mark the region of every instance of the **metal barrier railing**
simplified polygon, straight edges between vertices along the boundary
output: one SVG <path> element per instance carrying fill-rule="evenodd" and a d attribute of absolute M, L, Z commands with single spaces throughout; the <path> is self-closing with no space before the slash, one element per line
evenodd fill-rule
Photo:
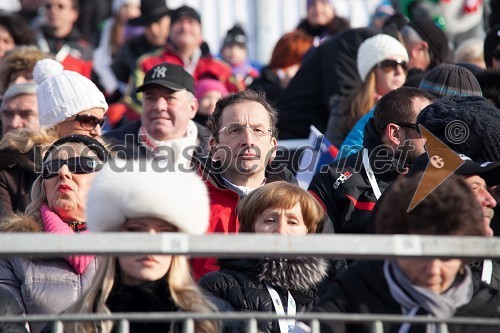
<path fill-rule="evenodd" d="M 400 315 L 370 314 L 324 313 L 304 313 L 293 316 L 282 316 L 270 313 L 256 312 L 232 312 L 205 314 L 185 312 L 178 312 L 133 313 L 95 314 L 71 314 L 49 315 L 6 316 L 0 318 L 2 323 L 25 322 L 53 322 L 52 333 L 62 333 L 63 322 L 79 322 L 110 320 L 118 323 L 117 333 L 129 333 L 129 322 L 184 322 L 184 333 L 194 333 L 194 322 L 198 320 L 214 320 L 225 321 L 246 320 L 246 333 L 257 333 L 257 322 L 261 320 L 291 318 L 308 323 L 313 333 L 319 333 L 319 321 L 336 321 L 348 323 L 371 323 L 372 333 L 384 333 L 382 323 L 401 323 L 405 322 L 418 324 L 433 323 L 441 325 L 441 333 L 447 332 L 447 324 L 463 324 L 500 327 L 500 318 L 456 317 L 445 319 L 441 319 L 424 316 L 407 317 Z"/>
<path fill-rule="evenodd" d="M 390 235 L 334 235 L 318 234 L 303 236 L 284 236 L 268 234 L 213 234 L 201 236 L 194 236 L 178 233 L 149 234 L 145 233 L 117 233 L 99 233 L 75 235 L 60 235 L 40 233 L 17 233 L 0 234 L 0 256 L 24 255 L 35 256 L 47 256 L 77 254 L 120 255 L 133 254 L 180 254 L 195 257 L 209 257 L 213 256 L 236 257 L 295 256 L 299 255 L 372 259 L 402 257 L 480 258 L 500 258 L 500 238 L 445 236 Z"/>
<path fill-rule="evenodd" d="M 216 234 L 201 236 L 193 236 L 177 233 L 152 234 L 140 233 L 99 233 L 80 235 L 59 235 L 38 233 L 0 234 L 0 256 L 61 256 L 71 254 L 122 255 L 137 254 L 178 254 L 196 257 L 202 256 L 241 257 L 293 256 L 297 255 L 372 259 L 404 257 L 477 258 L 500 258 L 500 238 L 398 235 L 327 235 L 285 236 L 262 234 L 250 234 L 228 235 Z M 136 313 L 90 314 L 31 315 L 21 316 L 0 316 L 1 323 L 21 322 L 54 322 L 54 332 L 62 332 L 62 323 L 69 321 L 113 320 L 118 322 L 119 333 L 128 333 L 129 322 L 144 321 L 185 321 L 185 333 L 194 332 L 194 321 L 203 319 L 226 320 L 248 320 L 246 331 L 250 333 L 257 332 L 257 321 L 291 317 L 267 313 L 220 313 L 206 314 L 181 312 L 169 313 Z M 494 325 L 500 327 L 500 319 L 489 319 L 476 317 L 440 319 L 425 317 L 407 317 L 399 315 L 311 313 L 304 313 L 293 316 L 298 320 L 308 320 L 313 332 L 319 332 L 319 321 L 324 320 L 371 323 L 373 333 L 383 333 L 383 322 L 436 323 L 442 325 L 442 332 L 447 332 L 445 323 L 462 324 Z"/>

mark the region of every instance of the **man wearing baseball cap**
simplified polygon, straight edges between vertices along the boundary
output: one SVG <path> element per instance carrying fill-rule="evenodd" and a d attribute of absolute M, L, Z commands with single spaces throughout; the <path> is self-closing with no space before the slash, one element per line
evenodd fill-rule
<path fill-rule="evenodd" d="M 189 167 L 192 155 L 203 156 L 206 150 L 209 134 L 205 127 L 192 121 L 198 109 L 198 101 L 194 95 L 195 91 L 193 77 L 180 66 L 168 63 L 160 63 L 147 72 L 142 85 L 137 88 L 135 92 L 142 92 L 143 111 L 140 119 L 108 133 L 104 136 L 112 138 L 125 145 L 125 151 L 126 157 L 144 157 L 164 159 L 178 167 Z M 131 152 L 132 147 L 135 151 Z"/>

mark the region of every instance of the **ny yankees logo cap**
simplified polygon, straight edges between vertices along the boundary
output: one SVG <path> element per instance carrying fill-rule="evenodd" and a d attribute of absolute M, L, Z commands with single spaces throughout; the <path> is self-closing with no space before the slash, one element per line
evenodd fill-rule
<path fill-rule="evenodd" d="M 185 71 L 183 67 L 178 65 L 167 63 L 161 63 L 150 70 L 146 73 L 143 84 L 136 89 L 136 93 L 144 91 L 145 88 L 152 85 L 159 85 L 174 91 L 179 91 L 185 89 L 195 95 L 194 78 L 189 73 Z"/>

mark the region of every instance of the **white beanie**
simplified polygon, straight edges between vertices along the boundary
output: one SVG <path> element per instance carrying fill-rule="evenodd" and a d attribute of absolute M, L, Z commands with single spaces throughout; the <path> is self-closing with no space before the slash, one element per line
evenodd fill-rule
<path fill-rule="evenodd" d="M 37 92 L 39 120 L 41 126 L 52 127 L 73 116 L 80 112 L 94 108 L 101 108 L 107 111 L 108 107 L 104 96 L 92 81 L 78 73 L 73 71 L 65 70 L 60 63 L 51 59 L 44 59 L 37 62 L 33 71 L 33 77 L 38 86 Z"/>
<path fill-rule="evenodd" d="M 208 228 L 209 216 L 209 200 L 206 186 L 199 176 L 192 172 L 186 172 L 163 170 L 156 164 L 156 171 L 152 166 L 150 161 L 145 160 L 127 161 L 116 159 L 110 161 L 96 176 L 88 196 L 86 211 L 87 215 L 87 227 L 92 232 L 119 231 L 127 219 L 143 217 L 157 218 L 168 222 L 175 226 L 182 232 L 198 235 L 204 234 Z"/>
<path fill-rule="evenodd" d="M 362 80 L 365 81 L 367 76 L 374 66 L 383 61 L 392 57 L 396 57 L 407 62 L 409 59 L 406 49 L 397 39 L 385 34 L 378 34 L 363 41 L 358 50 L 357 55 L 357 62 L 358 72 Z"/>

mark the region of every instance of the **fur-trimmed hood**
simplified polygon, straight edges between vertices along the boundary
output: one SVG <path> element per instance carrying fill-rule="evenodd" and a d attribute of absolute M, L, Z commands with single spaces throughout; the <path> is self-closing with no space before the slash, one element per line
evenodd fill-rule
<path fill-rule="evenodd" d="M 41 222 L 36 221 L 33 217 L 25 215 L 17 214 L 11 214 L 13 215 L 8 215 L 0 219 L 0 233 L 27 232 L 44 232 L 43 227 Z"/>
<path fill-rule="evenodd" d="M 322 258 L 314 257 L 299 257 L 295 258 L 267 258 L 258 260 L 252 259 L 219 259 L 218 262 L 221 270 L 230 269 L 247 272 L 255 275 L 261 282 L 268 281 L 273 287 L 278 287 L 284 290 L 294 290 L 303 292 L 307 292 L 318 289 L 319 285 L 327 279 L 329 269 L 329 265 L 328 261 Z"/>

